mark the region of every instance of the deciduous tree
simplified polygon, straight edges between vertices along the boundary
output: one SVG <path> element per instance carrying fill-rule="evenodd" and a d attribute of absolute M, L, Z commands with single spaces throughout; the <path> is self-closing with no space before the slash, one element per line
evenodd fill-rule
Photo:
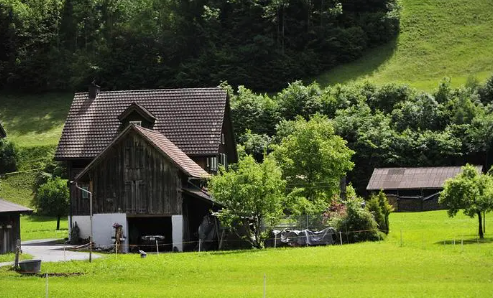
<path fill-rule="evenodd" d="M 231 228 L 242 238 L 249 242 L 254 248 L 263 248 L 265 240 L 269 234 L 263 229 L 264 224 L 273 225 L 277 223 L 283 214 L 283 207 L 282 203 L 284 191 L 285 182 L 282 178 L 282 172 L 272 157 L 266 157 L 262 163 L 257 163 L 253 157 L 248 155 L 239 161 L 236 168 L 226 171 L 223 167 L 218 175 L 212 177 L 209 186 L 214 199 L 224 206 L 217 214 L 222 224 Z"/>
<path fill-rule="evenodd" d="M 465 214 L 471 217 L 478 216 L 479 227 L 478 232 L 480 238 L 483 239 L 484 233 L 482 223 L 482 216 L 493 209 L 493 177 L 488 174 L 480 174 L 475 167 L 471 165 L 466 165 L 461 173 L 454 178 L 447 180 L 444 186 L 444 189 L 440 195 L 439 202 L 448 208 L 448 213 L 450 217 L 455 216 L 460 209 L 464 209 L 464 214 Z"/>

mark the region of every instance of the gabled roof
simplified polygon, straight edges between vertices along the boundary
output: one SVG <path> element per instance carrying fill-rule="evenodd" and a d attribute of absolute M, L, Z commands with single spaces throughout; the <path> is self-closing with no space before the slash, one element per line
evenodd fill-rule
<path fill-rule="evenodd" d="M 3 127 L 0 121 L 0 138 L 5 138 L 6 136 L 6 132 Z"/>
<path fill-rule="evenodd" d="M 132 131 L 134 131 L 140 135 L 169 160 L 187 175 L 196 178 L 205 178 L 210 176 L 208 173 L 192 160 L 189 157 L 162 134 L 156 131 L 148 129 L 135 125 L 130 125 L 122 132 L 79 174 L 77 176 L 74 180 L 78 180 L 81 178 L 100 161 L 105 157 L 110 148 L 125 136 Z"/>
<path fill-rule="evenodd" d="M 55 160 L 78 159 L 92 159 L 108 146 L 117 135 L 121 124 L 118 118 L 126 109 L 134 103 L 156 118 L 154 129 L 163 134 L 172 142 L 188 155 L 210 155 L 218 153 L 227 100 L 227 92 L 218 87 L 213 88 L 167 89 L 145 90 L 109 91 L 99 93 L 95 99 L 90 100 L 87 93 L 76 93 L 67 118 L 55 156 Z"/>
<path fill-rule="evenodd" d="M 375 168 L 367 187 L 367 190 L 387 190 L 410 189 L 441 189 L 446 179 L 452 178 L 463 171 L 460 167 L 419 167 L 417 168 Z M 482 171 L 482 166 L 475 166 L 479 173 Z"/>
<path fill-rule="evenodd" d="M 0 213 L 14 212 L 17 213 L 31 213 L 34 211 L 31 209 L 14 203 L 1 199 L 0 200 Z"/>
<path fill-rule="evenodd" d="M 123 112 L 117 118 L 121 121 L 131 114 L 132 112 L 136 112 L 142 116 L 145 119 L 150 122 L 154 123 L 156 119 L 148 110 L 134 102 Z"/>

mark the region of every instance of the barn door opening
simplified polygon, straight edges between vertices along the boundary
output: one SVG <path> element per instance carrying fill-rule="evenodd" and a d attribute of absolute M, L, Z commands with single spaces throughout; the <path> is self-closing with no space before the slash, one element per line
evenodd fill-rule
<path fill-rule="evenodd" d="M 156 245 L 155 241 L 158 240 L 159 251 L 172 251 L 172 225 L 171 216 L 166 217 L 127 217 L 129 236 L 130 251 L 137 252 L 139 249 L 148 252 L 156 252 Z M 151 237 L 144 238 L 145 236 L 164 236 L 164 241 L 157 237 L 154 239 Z"/>

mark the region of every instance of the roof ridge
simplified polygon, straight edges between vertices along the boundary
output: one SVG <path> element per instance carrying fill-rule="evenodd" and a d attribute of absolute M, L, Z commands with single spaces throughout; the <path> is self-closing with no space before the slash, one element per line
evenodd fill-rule
<path fill-rule="evenodd" d="M 108 93 L 115 93 L 134 92 L 146 92 L 167 91 L 175 91 L 198 90 L 196 91 L 203 90 L 216 90 L 223 91 L 227 94 L 227 91 L 218 86 L 214 87 L 200 87 L 178 88 L 164 88 L 144 89 L 140 89 L 118 90 L 107 90 L 105 91 L 101 90 L 99 94 Z M 75 94 L 88 94 L 88 90 L 83 92 L 75 92 Z"/>

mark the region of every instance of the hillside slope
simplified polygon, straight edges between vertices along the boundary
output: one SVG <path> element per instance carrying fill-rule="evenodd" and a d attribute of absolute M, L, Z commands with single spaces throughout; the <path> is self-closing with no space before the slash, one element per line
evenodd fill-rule
<path fill-rule="evenodd" d="M 454 86 L 463 85 L 469 77 L 473 76 L 482 81 L 493 73 L 493 2 L 489 0 L 400 0 L 401 12 L 401 31 L 398 37 L 394 42 L 370 51 L 357 61 L 336 68 L 315 78 L 320 84 L 325 86 L 336 83 L 343 83 L 356 80 L 368 79 L 378 84 L 393 82 L 406 83 L 419 89 L 430 90 L 435 89 L 442 77 L 450 77 Z"/>

